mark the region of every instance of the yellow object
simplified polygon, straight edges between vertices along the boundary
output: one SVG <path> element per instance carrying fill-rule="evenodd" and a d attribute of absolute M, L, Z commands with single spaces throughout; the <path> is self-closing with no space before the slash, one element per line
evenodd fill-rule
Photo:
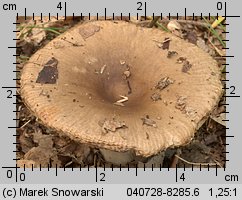
<path fill-rule="evenodd" d="M 215 20 L 211 26 L 212 28 L 216 28 L 220 23 L 224 21 L 225 17 L 219 16 L 218 19 Z"/>

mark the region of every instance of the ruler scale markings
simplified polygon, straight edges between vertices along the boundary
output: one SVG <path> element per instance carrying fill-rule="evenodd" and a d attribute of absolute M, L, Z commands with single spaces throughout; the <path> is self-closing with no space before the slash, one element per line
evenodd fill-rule
<path fill-rule="evenodd" d="M 95 172 L 96 182 L 98 182 L 98 178 L 97 180 L 98 175 L 97 170 L 97 166 L 95 166 Z"/>
<path fill-rule="evenodd" d="M 145 3 L 145 21 L 146 19 L 146 1 Z"/>
<path fill-rule="evenodd" d="M 177 169 L 177 165 L 176 163 L 175 172 L 175 181 L 178 182 L 178 176 Z"/>
<path fill-rule="evenodd" d="M 64 11 L 65 21 L 67 19 L 66 16 L 67 10 L 66 6 L 67 6 L 65 1 L 64 6 Z M 73 15 L 74 17 L 74 12 Z"/>
<path fill-rule="evenodd" d="M 225 98 L 228 97 L 241 97 L 239 96 L 224 96 Z M 66 18 L 66 1 L 65 3 L 65 20 Z M 145 3 L 145 20 L 146 18 L 146 1 Z M 177 181 L 177 164 L 176 166 L 176 183 Z M 226 17 L 226 1 L 225 3 L 225 19 Z M 96 168 L 96 183 L 97 181 L 97 166 Z M 106 7 L 105 9 L 105 21 L 106 19 Z M 57 175 L 57 163 L 56 165 L 56 177 Z M 217 175 L 217 163 L 216 165 L 216 177 Z M 17 181 L 17 169 L 16 171 L 16 183 Z M 26 18 L 26 7 L 25 9 L 25 20 Z M 136 177 L 137 175 L 137 164 L 136 166 Z M 144 165 L 144 171 L 147 171 L 145 170 L 146 168 L 144 163 Z M 230 32 L 222 32 L 227 34 Z M 34 12 L 33 14 L 33 21 L 34 19 Z M 41 14 L 41 21 L 42 19 L 42 12 Z M 58 19 L 58 12 L 57 14 L 57 21 Z M 89 21 L 90 19 L 90 12 L 89 14 Z M 98 12 L 97 14 L 97 21 L 98 19 Z M 122 12 L 121 14 L 121 21 L 122 19 Z M 178 19 L 178 12 L 177 14 L 177 21 Z M 17 167 L 17 163 L 15 168 L 14 166 L 15 170 Z M 153 170 L 153 163 L 152 165 L 152 172 Z M 185 170 L 185 163 L 184 165 L 184 172 Z M 208 172 L 209 170 L 209 163 L 208 165 Z M 241 17 L 239 16 L 232 16 L 235 17 Z M 74 18 L 74 12 L 73 14 L 73 20 Z M 138 18 L 138 12 L 137 14 L 137 20 Z M 170 12 L 169 14 L 169 20 L 170 18 Z M 32 166 L 32 172 L 33 170 L 33 164 Z M 40 172 L 41 170 L 41 164 L 40 166 Z M 48 172 L 49 170 L 49 164 L 48 166 Z M 104 166 L 104 172 L 105 170 L 105 164 Z M 120 172 L 121 170 L 121 164 L 120 166 Z M 235 57 L 233 56 L 227 56 L 230 57 Z M 194 17 L 194 12 L 193 14 L 193 19 Z M 161 20 L 162 18 L 162 13 L 161 15 Z M 73 169 L 73 164 L 72 166 L 72 171 Z M 160 171 L 161 169 L 161 164 L 160 166 Z M 201 169 L 201 164 L 200 166 L 200 171 Z M 129 165 L 128 167 L 128 172 L 129 170 Z M 12 48 L 16 48 L 14 47 L 9 47 Z M 226 49 L 230 49 L 228 48 L 223 48 Z M 19 64 L 17 63 L 12 63 L 15 64 Z M 201 16 L 202 18 L 202 14 L 201 12 Z M 18 20 L 18 16 L 17 14 L 17 18 Z M 12 72 L 16 72 L 18 71 L 14 71 Z M 80 164 L 80 168 L 81 170 L 81 166 Z M 192 168 L 193 170 L 193 166 L 192 164 Z M 88 169 L 89 171 L 89 167 L 88 165 Z M 169 168 L 168 166 L 168 170 L 169 172 Z M 154 12 L 153 15 L 154 17 Z M 217 15 L 218 17 L 218 12 Z M 223 80 L 226 81 L 228 80 Z M 14 151 L 17 152 L 19 151 Z M 224 160 L 227 161 L 229 160 Z M 226 73 L 228 73 L 227 71 Z M 226 153 L 228 153 L 227 151 Z M 209 14 L 210 16 L 210 13 Z M 130 17 L 130 14 L 129 15 Z"/>
<path fill-rule="evenodd" d="M 18 178 L 17 174 L 18 176 L 18 167 L 16 163 L 15 171 L 16 175 L 15 173 L 15 181 L 17 182 L 18 181 L 17 176 Z"/>

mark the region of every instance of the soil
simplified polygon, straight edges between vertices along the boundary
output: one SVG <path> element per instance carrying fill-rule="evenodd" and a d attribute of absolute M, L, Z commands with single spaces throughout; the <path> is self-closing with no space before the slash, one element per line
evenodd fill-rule
<path fill-rule="evenodd" d="M 78 144 L 66 137 L 59 135 L 56 131 L 45 126 L 33 115 L 30 112 L 22 100 L 21 96 L 17 96 L 17 110 L 21 111 L 16 115 L 20 120 L 16 122 L 19 127 L 16 132 L 20 135 L 17 139 L 19 143 L 16 148 L 21 151 L 16 154 L 19 167 L 37 167 L 41 164 L 42 167 L 81 167 L 91 167 L 95 166 L 100 167 L 110 167 L 111 163 L 105 162 L 99 150 L 83 144 Z M 226 133 L 225 128 L 223 111 L 225 111 L 225 107 L 219 104 L 210 117 L 197 132 L 191 143 L 183 147 L 167 149 L 162 167 L 206 167 L 209 163 L 211 168 L 212 166 L 224 167 L 226 156 L 222 153 L 227 151 L 224 146 Z M 76 24 L 89 20 L 88 17 L 81 18 L 77 17 L 73 18 L 68 16 L 66 21 L 62 18 L 57 19 L 53 17 L 49 20 L 44 18 L 42 21 L 36 17 L 34 22 L 31 18 L 24 20 L 20 17 L 19 21 L 17 37 L 20 41 L 17 41 L 17 46 L 21 47 L 16 54 L 21 54 L 17 59 L 17 70 L 21 71 L 32 54 L 47 44 L 51 40 Z M 226 54 L 222 45 L 216 36 L 207 29 L 204 21 L 197 17 L 193 22 L 191 18 L 187 17 L 187 21 L 182 20 L 182 24 L 178 21 L 168 20 L 165 16 L 162 21 L 158 20 L 159 23 L 169 31 L 181 38 L 196 45 L 208 53 L 216 60 L 221 71 L 226 71 L 222 67 L 226 61 L 222 56 Z M 38 81 L 43 82 L 55 82 L 58 75 L 54 67 L 50 63 L 46 63 L 44 71 L 39 74 Z M 125 128 L 125 124 L 116 120 L 109 120 L 105 119 L 100 125 L 103 129 L 105 133 L 109 131 L 114 131 L 119 128 Z M 156 86 L 157 92 L 150 97 L 154 102 L 162 99 L 158 92 L 173 83 L 168 77 L 164 77 Z M 143 163 L 148 163 L 153 162 L 154 166 L 158 166 L 161 164 L 152 157 L 144 160 L 144 162 L 136 161 L 129 163 L 130 168 L 137 165 L 141 167 Z M 138 26 L 148 26 L 152 20 L 145 20 L 141 16 L 138 21 L 134 18 L 130 19 L 123 17 L 127 21 L 134 23 Z M 189 74 L 189 69 L 193 66 L 184 58 L 177 59 L 183 66 L 182 71 Z M 178 97 L 177 104 L 177 109 L 186 111 L 186 97 Z M 89 30 L 81 30 L 80 34 L 84 35 L 86 38 L 96 33 L 100 29 L 91 29 Z M 155 121 L 146 116 L 141 119 L 145 125 L 156 127 Z M 127 82 L 130 93 L 131 89 L 129 81 L 131 74 L 128 68 L 124 73 L 124 78 Z M 159 47 L 165 49 L 169 49 L 169 37 Z M 219 26 L 215 29 L 221 37 L 225 38 L 222 28 Z M 50 73 L 49 80 L 42 79 L 43 73 Z M 175 52 L 168 52 L 168 57 L 170 58 L 177 54 Z M 106 67 L 102 67 L 100 74 L 104 71 Z M 225 103 L 225 99 L 222 98 L 220 103 Z M 21 73 L 18 73 L 16 78 L 20 78 Z M 208 20 L 211 25 L 214 20 Z M 121 20 L 117 16 L 115 20 Z M 17 81 L 17 87 L 21 83 Z M 18 90 L 16 94 L 21 94 Z M 95 20 L 94 16 L 91 20 Z"/>

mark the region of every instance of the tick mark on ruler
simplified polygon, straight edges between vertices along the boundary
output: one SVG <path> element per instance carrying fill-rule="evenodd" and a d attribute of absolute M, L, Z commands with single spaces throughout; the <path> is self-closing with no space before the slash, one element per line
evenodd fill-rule
<path fill-rule="evenodd" d="M 176 182 L 178 182 L 177 173 L 177 163 L 176 166 L 175 172 L 176 178 Z"/>

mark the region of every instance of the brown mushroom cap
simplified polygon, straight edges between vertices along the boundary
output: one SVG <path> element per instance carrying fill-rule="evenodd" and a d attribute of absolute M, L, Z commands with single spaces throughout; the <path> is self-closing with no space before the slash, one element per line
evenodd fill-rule
<path fill-rule="evenodd" d="M 33 55 L 23 69 L 21 80 L 21 94 L 26 104 L 42 122 L 75 140 L 98 147 L 118 151 L 134 150 L 137 155 L 148 156 L 153 155 L 169 147 L 183 145 L 191 140 L 195 132 L 201 125 L 218 102 L 222 92 L 222 88 L 220 80 L 220 72 L 216 63 L 210 56 L 194 45 L 186 42 L 170 34 L 157 29 L 142 28 L 126 22 L 96 21 L 78 25 L 50 42 L 43 48 Z M 161 47 L 167 39 L 171 41 L 168 46 L 171 56 L 167 56 L 169 51 Z M 128 97 L 128 100 L 118 105 L 113 104 L 121 99 L 120 95 Z M 47 78 L 52 80 L 43 80 Z"/>

